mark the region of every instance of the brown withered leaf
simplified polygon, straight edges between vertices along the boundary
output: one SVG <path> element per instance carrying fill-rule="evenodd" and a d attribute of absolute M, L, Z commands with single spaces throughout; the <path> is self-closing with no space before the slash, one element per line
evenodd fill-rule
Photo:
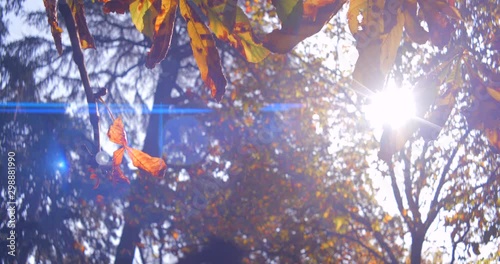
<path fill-rule="evenodd" d="M 155 20 L 155 25 L 154 29 L 153 42 L 151 49 L 148 53 L 146 61 L 146 67 L 150 68 L 154 68 L 156 64 L 160 62 L 165 58 L 170 46 L 172 34 L 173 30 L 178 2 L 177 4 L 177 0 L 170 1 L 162 1 L 161 10 Z"/>
<path fill-rule="evenodd" d="M 454 19 L 461 20 L 461 16 L 458 10 L 447 1 L 445 0 L 418 0 L 418 2 L 421 7 L 423 11 L 424 17 L 428 25 L 430 39 L 433 44 L 439 47 L 445 46 L 449 41 L 454 27 L 449 17 Z"/>
<path fill-rule="evenodd" d="M 428 32 L 420 25 L 420 21 L 417 17 L 417 0 L 407 0 L 403 2 L 404 16 L 404 23 L 405 31 L 411 39 L 413 41 L 419 44 L 425 44 L 429 38 Z"/>
<path fill-rule="evenodd" d="M 51 33 L 53 37 L 56 47 L 57 50 L 60 56 L 62 53 L 62 45 L 61 34 L 63 30 L 59 27 L 58 23 L 57 14 L 57 0 L 43 0 L 46 12 L 48 18 L 48 22 L 51 28 Z"/>
<path fill-rule="evenodd" d="M 86 49 L 91 48 L 95 48 L 95 45 L 93 37 L 89 31 L 87 24 L 85 15 L 84 10 L 83 0 L 66 0 L 72 12 L 73 16 L 75 20 L 76 26 L 80 41 L 81 48 Z"/>
<path fill-rule="evenodd" d="M 123 14 L 129 11 L 129 7 L 130 3 L 134 0 L 101 0 L 99 1 L 104 3 L 103 8 L 104 13 L 108 14 L 114 12 L 114 13 Z"/>

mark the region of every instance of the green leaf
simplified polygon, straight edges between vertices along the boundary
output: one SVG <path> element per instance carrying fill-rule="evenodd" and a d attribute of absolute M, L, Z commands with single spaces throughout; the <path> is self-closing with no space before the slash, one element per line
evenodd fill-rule
<path fill-rule="evenodd" d="M 347 0 L 324 0 L 322 1 L 306 0 L 303 3 L 303 9 L 302 16 L 300 17 L 290 15 L 287 19 L 285 24 L 282 23 L 281 29 L 277 29 L 266 35 L 263 41 L 264 47 L 268 48 L 271 52 L 285 54 L 295 47 L 298 43 L 320 31 L 341 8 Z M 290 14 L 295 14 L 299 9 L 294 8 Z M 282 12 L 286 15 L 286 11 Z"/>
<path fill-rule="evenodd" d="M 228 9 L 227 6 L 231 4 L 224 3 L 214 6 L 210 6 L 210 1 L 205 0 L 202 4 L 203 8 L 202 9 L 207 16 L 209 21 L 209 26 L 212 31 L 218 38 L 229 43 L 234 48 L 240 52 L 244 56 L 247 61 L 255 63 L 260 62 L 268 56 L 269 52 L 255 37 L 249 20 L 241 8 L 235 5 L 235 20 L 233 28 L 228 28 L 226 23 L 224 22 L 224 18 Z"/>
<path fill-rule="evenodd" d="M 276 8 L 276 12 L 284 28 L 285 27 L 296 28 L 302 17 L 303 13 L 303 0 L 273 0 L 272 3 Z"/>
<path fill-rule="evenodd" d="M 129 7 L 132 21 L 136 27 L 138 31 L 143 32 L 144 28 L 145 28 L 144 19 L 146 13 L 152 6 L 151 2 L 148 0 L 136 0 L 131 3 Z"/>

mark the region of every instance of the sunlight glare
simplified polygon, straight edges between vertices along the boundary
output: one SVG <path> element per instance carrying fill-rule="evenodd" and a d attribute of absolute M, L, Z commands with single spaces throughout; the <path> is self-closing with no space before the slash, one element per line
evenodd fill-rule
<path fill-rule="evenodd" d="M 394 128 L 399 128 L 415 116 L 415 105 L 412 92 L 410 89 L 402 88 L 397 88 L 392 85 L 382 91 L 374 94 L 370 99 L 370 104 L 365 109 L 365 113 L 366 117 L 374 127 L 378 127 L 388 125 Z"/>

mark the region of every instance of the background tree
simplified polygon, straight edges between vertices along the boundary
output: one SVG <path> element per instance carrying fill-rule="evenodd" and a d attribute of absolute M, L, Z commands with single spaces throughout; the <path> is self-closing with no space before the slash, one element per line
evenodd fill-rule
<path fill-rule="evenodd" d="M 383 136 L 381 154 L 389 166 L 380 165 L 379 170 L 391 180 L 400 215 L 395 215 L 377 203 L 373 167 L 377 144 L 361 110 L 364 98 L 350 90 L 349 79 L 339 70 L 326 68 L 327 60 L 316 57 L 314 44 L 300 45 L 291 55 L 273 55 L 258 64 L 248 64 L 249 56 L 222 43 L 217 43 L 228 85 L 228 98 L 218 104 L 211 102 L 201 84 L 207 81 L 206 68 L 197 73 L 195 64 L 201 59 L 191 57 L 191 47 L 183 20 L 179 17 L 173 28 L 169 55 L 152 72 L 143 68 L 151 58 L 145 55 L 151 42 L 139 33 L 126 16 L 103 15 L 100 4 L 86 4 L 86 21 L 98 50 L 85 52 L 88 75 L 92 81 L 109 89 L 105 99 L 112 112 L 122 112 L 127 131 L 139 131 L 128 135 L 132 145 L 143 146 L 144 151 L 154 156 L 164 155 L 169 167 L 163 179 L 147 177 L 143 172 L 125 171 L 132 183 L 113 185 L 107 180 L 111 170 L 104 165 L 88 173 L 88 166 L 94 167 L 95 146 L 83 138 L 75 144 L 63 142 L 74 177 L 33 183 L 34 195 L 22 205 L 45 213 L 44 221 L 55 217 L 72 232 L 61 235 L 54 229 L 46 236 L 47 225 L 35 225 L 33 234 L 42 234 L 30 245 L 22 245 L 24 257 L 69 261 L 75 254 L 81 261 L 131 263 L 135 254 L 145 263 L 188 254 L 214 234 L 237 244 L 243 249 L 245 262 L 328 263 L 343 260 L 362 262 L 402 262 L 408 257 L 418 263 L 427 231 L 441 211 L 452 229 L 452 260 L 457 246 L 462 242 L 477 252 L 481 243 L 497 240 L 498 204 L 498 156 L 494 156 L 481 135 L 471 131 L 458 111 L 462 104 L 495 98 L 494 71 L 498 55 L 494 45 L 495 12 L 485 13 L 485 8 L 469 9 L 469 4 L 457 1 L 463 21 L 480 21 L 486 33 L 466 33 L 468 28 L 461 28 L 451 43 L 470 47 L 464 52 L 423 55 L 429 48 L 403 41 L 393 76 L 414 83 L 412 76 L 431 72 L 438 76 L 429 84 L 415 90 L 428 96 L 433 91 L 440 96 L 420 103 L 422 116 L 429 109 L 426 119 L 445 127 L 435 144 L 420 139 L 427 127 L 409 126 L 395 144 L 393 131 Z M 85 101 L 68 42 L 62 39 L 59 58 L 52 43 L 45 37 L 34 37 L 3 45 L 2 58 L 2 99 L 6 101 Z M 401 22 L 396 11 L 396 22 L 365 14 L 378 5 L 363 7 L 369 1 L 350 1 L 350 12 L 364 17 L 355 36 L 360 46 L 364 33 L 384 43 Z M 293 31 L 284 19 L 297 14 L 277 9 L 277 15 L 284 27 L 266 36 L 263 47 L 282 53 L 318 30 Z M 406 12 L 418 22 L 425 16 L 433 44 L 447 45 L 446 33 L 436 37 L 439 32 L 451 32 L 449 23 L 431 24 L 447 17 L 427 10 L 428 1 L 418 1 L 422 14 Z M 377 70 L 387 61 L 364 64 L 382 46 L 370 40 L 362 46 L 355 76 L 371 67 L 375 73 L 360 81 L 363 85 L 384 75 Z M 245 3 L 245 11 L 252 16 L 251 25 L 260 19 L 264 30 L 274 25 L 263 18 L 272 7 L 268 1 Z M 478 118 L 486 109 L 477 106 L 469 112 L 475 127 L 485 131 L 491 144 L 496 145 L 493 134 L 498 123 L 486 118 Z M 53 196 L 54 189 L 44 189 L 48 182 L 57 187 L 80 181 L 89 188 Z M 338 18 L 326 27 L 326 34 L 336 41 L 349 39 Z M 9 114 L 4 131 L 19 126 L 7 140 L 19 137 L 24 123 Z M 46 31 L 46 13 L 29 13 L 27 19 Z M 44 124 L 29 135 L 45 144 Z M 374 21 L 383 21 L 384 32 L 366 31 Z M 163 113 L 167 105 L 172 112 L 184 107 L 184 114 L 174 117 Z M 411 233 L 411 248 L 401 247 L 405 233 Z M 106 131 L 110 121 L 102 110 L 101 131 Z M 124 225 L 119 242 L 107 237 Z M 36 211 L 21 215 L 18 219 L 38 219 Z M 290 38 L 291 47 L 275 46 L 284 37 Z M 405 30 L 413 40 L 421 34 L 410 31 L 414 28 L 405 24 Z M 319 30 L 327 19 L 318 14 L 319 22 L 311 26 Z M 488 36 L 487 50 L 481 50 L 480 37 Z M 216 7 L 197 0 L 203 12 Z M 152 104 L 156 107 L 149 111 L 131 104 Z M 194 109 L 206 113 L 192 117 L 185 113 Z M 74 208 L 71 215 L 57 213 L 65 207 Z M 48 168 L 41 179 L 48 179 L 56 173 Z M 37 165 L 28 159 L 21 165 L 32 169 Z M 464 67 L 482 70 L 478 78 Z M 43 248 L 49 242 L 59 240 L 54 249 Z M 434 194 L 428 203 L 423 203 L 426 191 Z M 337 46 L 332 55 L 338 61 L 341 47 Z M 498 103 L 475 105 L 492 107 L 491 118 Z M 421 67 L 405 62 L 422 59 Z M 457 16 L 453 9 L 437 9 L 452 15 Z M 416 1 L 406 1 L 403 13 Z M 100 179 L 99 188 L 91 191 L 96 179 Z M 465 208 L 458 205 L 460 200 L 470 201 Z M 21 141 L 17 138 L 12 146 L 17 149 Z M 482 87 L 476 94 L 469 86 Z M 151 113 L 149 120 L 138 113 Z M 212 29 L 217 37 L 225 32 Z M 142 145 L 143 129 L 148 126 Z M 81 253 L 72 254 L 68 246 Z M 31 193 L 28 187 L 19 193 Z M 489 71 L 481 62 L 492 66 Z M 358 11 L 353 3 L 362 5 Z M 446 50 L 455 51 L 452 44 Z M 273 103 L 288 103 L 278 107 Z"/>

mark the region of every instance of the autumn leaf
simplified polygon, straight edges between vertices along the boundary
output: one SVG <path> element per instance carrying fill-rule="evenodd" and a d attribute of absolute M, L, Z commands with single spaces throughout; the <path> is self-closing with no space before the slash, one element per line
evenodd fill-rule
<path fill-rule="evenodd" d="M 292 9 L 286 9 L 283 7 L 293 4 L 293 1 L 281 0 L 283 1 L 273 1 L 279 8 L 278 16 L 282 19 L 281 24 L 281 29 L 277 29 L 266 35 L 263 40 L 264 46 L 274 53 L 286 53 L 295 47 L 298 43 L 320 31 L 323 27 L 341 8 L 347 0 L 324 0 L 320 1 L 316 0 L 304 0 L 301 7 L 296 5 L 301 3 L 303 1 L 298 1 Z"/>
<path fill-rule="evenodd" d="M 454 26 L 449 19 L 450 17 L 460 21 L 461 17 L 457 9 L 444 0 L 408 0 L 404 1 L 386 0 L 351 0 L 348 12 L 348 19 L 349 29 L 355 38 L 359 55 L 353 75 L 356 84 L 354 88 L 364 93 L 381 89 L 385 80 L 386 74 L 392 69 L 402 37 L 403 29 L 405 29 L 410 38 L 418 43 L 423 44 L 430 38 L 433 44 L 441 47 L 448 43 Z M 420 7 L 429 28 L 429 33 L 421 27 L 421 21 L 417 13 L 417 1 Z M 361 22 L 357 19 L 361 14 Z"/>
<path fill-rule="evenodd" d="M 188 33 L 191 39 L 191 46 L 193 51 L 193 55 L 198 65 L 200 72 L 202 78 L 211 91 L 211 95 L 218 100 L 220 101 L 225 91 L 226 80 L 222 72 L 222 68 L 219 54 L 215 46 L 215 42 L 210 31 L 197 14 L 186 1 L 188 0 L 180 0 L 180 11 L 187 24 Z"/>
<path fill-rule="evenodd" d="M 112 169 L 111 176 L 113 180 L 122 180 L 130 184 L 130 180 L 126 177 L 120 167 L 120 166 L 122 162 L 125 150 L 125 148 L 123 147 L 119 149 L 115 151 L 114 150 L 112 161 Z"/>
<path fill-rule="evenodd" d="M 404 23 L 404 15 L 399 11 L 395 20 L 396 22 L 391 29 L 383 39 L 381 47 L 381 56 L 380 54 L 381 59 L 380 64 L 381 70 L 383 74 L 387 74 L 392 68 L 399 48 L 402 36 Z"/>
<path fill-rule="evenodd" d="M 133 164 L 137 167 L 145 171 L 150 173 L 154 176 L 158 176 L 166 167 L 166 165 L 163 159 L 151 157 L 151 156 L 139 150 L 132 148 L 127 145 L 126 135 L 124 129 L 124 125 L 120 117 L 117 117 L 114 121 L 108 132 L 108 136 L 112 142 L 122 145 L 122 147 L 113 152 L 112 167 L 112 175 L 113 179 L 120 179 L 130 183 L 130 181 L 124 174 L 120 167 L 123 160 L 124 153 L 126 151 L 132 160 Z"/>
<path fill-rule="evenodd" d="M 58 23 L 57 14 L 57 0 L 43 0 L 46 12 L 48 18 L 48 22 L 51 28 L 51 33 L 55 42 L 56 48 L 60 56 L 62 53 L 62 45 L 61 34 L 63 30 L 59 27 Z"/>
<path fill-rule="evenodd" d="M 96 197 L 96 201 L 98 204 L 102 204 L 104 201 L 104 196 L 100 195 L 97 195 Z"/>
<path fill-rule="evenodd" d="M 418 128 L 418 125 L 414 121 L 410 121 L 409 123 L 402 127 L 398 128 L 394 128 L 390 126 L 384 127 L 383 133 L 380 142 L 380 148 L 378 156 L 381 160 L 388 162 L 392 159 L 393 154 L 402 149 L 408 140 Z"/>
<path fill-rule="evenodd" d="M 420 134 L 424 139 L 428 141 L 436 139 L 445 123 L 448 119 L 456 102 L 455 97 L 458 90 L 456 86 L 449 88 L 443 95 L 439 96 L 436 100 L 434 109 L 429 112 L 427 117 L 425 118 L 426 122 L 420 122 Z"/>
<path fill-rule="evenodd" d="M 100 183 L 100 180 L 95 172 L 96 171 L 92 171 L 90 177 L 91 180 L 95 180 L 95 185 L 94 183 L 93 189 L 97 189 Z"/>
<path fill-rule="evenodd" d="M 109 129 L 107 134 L 110 140 L 115 143 L 121 145 L 127 145 L 127 141 L 124 129 L 124 125 L 122 120 L 121 117 L 119 117 L 115 119 L 113 123 Z"/>
<path fill-rule="evenodd" d="M 81 252 L 85 252 L 85 246 L 78 242 L 74 242 L 74 246 L 73 244 L 74 249 L 75 249 Z"/>
<path fill-rule="evenodd" d="M 500 152 L 500 120 L 499 116 L 500 110 L 500 103 L 492 97 L 491 98 L 488 93 L 486 97 L 483 98 L 479 96 L 475 96 L 474 100 L 470 107 L 464 113 L 467 120 L 469 126 L 476 129 L 483 131 L 492 147 L 498 152 Z M 478 89 L 485 89 L 483 86 Z"/>
<path fill-rule="evenodd" d="M 404 17 L 404 23 L 405 31 L 411 39 L 415 42 L 419 44 L 423 44 L 427 42 L 429 35 L 427 31 L 420 25 L 420 21 L 417 17 L 417 0 L 407 0 L 403 2 L 404 13 L 403 11 Z"/>
<path fill-rule="evenodd" d="M 151 49 L 148 53 L 146 61 L 146 67 L 150 68 L 154 68 L 156 64 L 162 61 L 166 56 L 169 49 L 174 25 L 177 7 L 177 0 L 169 1 L 168 2 L 162 1 L 161 10 L 155 21 L 154 31 L 153 38 L 153 43 Z"/>
<path fill-rule="evenodd" d="M 368 1 L 366 0 L 351 0 L 349 3 L 349 8 L 347 14 L 348 24 L 350 31 L 353 35 L 357 33 L 359 29 L 360 25 L 358 20 L 358 16 L 365 10 L 368 8 Z"/>
<path fill-rule="evenodd" d="M 288 26 L 292 27 L 298 27 L 300 22 L 302 18 L 302 15 L 304 11 L 303 1 L 299 0 L 273 0 L 272 3 L 275 8 L 276 8 L 276 12 L 282 24 L 290 25 Z"/>
<path fill-rule="evenodd" d="M 99 1 L 104 3 L 103 8 L 104 13 L 108 14 L 109 13 L 114 12 L 119 14 L 123 14 L 127 11 L 129 10 L 130 3 L 134 0 L 101 0 Z"/>
<path fill-rule="evenodd" d="M 152 15 L 153 16 L 157 15 L 157 10 L 153 7 L 152 2 L 153 1 L 147 0 L 135 0 L 130 3 L 129 7 L 132 21 L 136 27 L 139 32 L 143 32 L 146 26 L 145 24 L 152 24 L 152 21 L 149 21 L 148 17 L 146 17 L 146 13 L 149 12 L 154 12 L 156 13 Z M 146 23 L 143 21 L 146 20 Z M 150 14 L 149 17 L 151 17 L 151 16 Z"/>
<path fill-rule="evenodd" d="M 356 82 L 355 89 L 365 94 L 382 89 L 386 74 L 391 70 L 398 50 L 402 35 L 404 23 L 404 16 L 401 11 L 401 5 L 396 4 L 392 7 L 393 13 L 385 10 L 385 1 L 381 0 L 359 0 L 352 2 L 348 14 L 350 31 L 355 38 L 359 55 L 353 74 L 353 77 Z M 359 13 L 362 17 L 361 24 L 357 21 Z"/>
<path fill-rule="evenodd" d="M 417 115 L 422 118 L 425 116 L 425 122 L 420 122 L 420 135 L 426 140 L 435 140 L 451 113 L 455 105 L 457 93 L 458 93 L 463 84 L 461 67 L 462 65 L 462 60 L 460 56 L 458 59 L 449 63 L 447 69 L 442 71 L 437 78 L 444 79 L 447 89 L 441 95 L 437 95 L 439 87 L 436 87 L 436 84 L 429 83 L 427 91 L 427 95 L 417 94 L 416 99 L 418 108 Z M 433 103 L 435 107 L 426 113 Z"/>
<path fill-rule="evenodd" d="M 139 150 L 129 147 L 124 147 L 132 161 L 133 165 L 146 171 L 150 173 L 154 176 L 159 176 L 160 172 L 166 169 L 166 165 L 163 159 L 159 158 L 153 157 Z"/>
<path fill-rule="evenodd" d="M 78 34 L 79 35 L 80 43 L 82 49 L 95 48 L 95 45 L 93 37 L 89 31 L 85 15 L 84 10 L 83 0 L 66 0 L 68 5 L 70 8 L 74 17 Z"/>
<path fill-rule="evenodd" d="M 453 25 L 448 17 L 455 18 L 453 19 L 461 20 L 461 16 L 459 12 L 455 7 L 450 5 L 447 0 L 422 0 L 418 2 L 421 8 L 422 8 L 425 20 L 428 25 L 430 38 L 431 42 L 438 47 L 442 47 L 448 43 L 451 37 L 451 34 L 454 28 Z"/>
<path fill-rule="evenodd" d="M 220 3 L 216 1 L 202 0 L 193 1 L 201 6 L 204 13 L 208 18 L 209 26 L 216 37 L 228 43 L 240 53 L 247 61 L 255 63 L 260 62 L 268 56 L 269 52 L 256 37 L 253 32 L 250 21 L 241 8 L 235 5 L 234 1 L 225 1 Z M 226 16 L 231 17 L 231 21 L 227 21 Z"/>
<path fill-rule="evenodd" d="M 500 87 L 486 87 L 486 89 L 489 95 L 494 99 L 499 102 L 500 102 Z"/>

